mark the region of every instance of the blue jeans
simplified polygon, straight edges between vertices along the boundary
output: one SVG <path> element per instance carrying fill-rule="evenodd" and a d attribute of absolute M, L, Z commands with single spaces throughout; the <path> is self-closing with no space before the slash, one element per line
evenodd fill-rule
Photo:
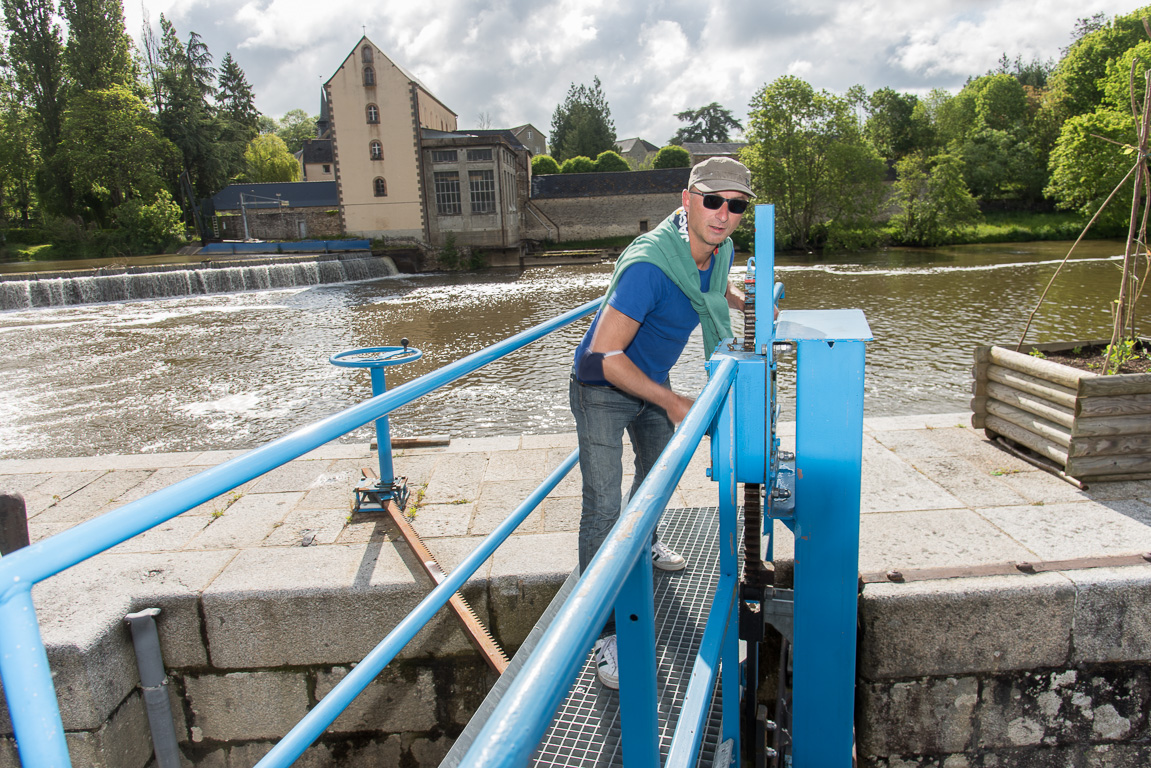
<path fill-rule="evenodd" d="M 580 453 L 579 460 L 583 483 L 582 506 L 579 534 L 579 555 L 582 574 L 622 512 L 622 468 L 623 434 L 627 432 L 633 445 L 635 474 L 629 497 L 635 493 L 673 435 L 674 426 L 662 408 L 614 388 L 584 385 L 572 378 L 569 389 L 570 406 L 575 419 Z M 659 539 L 653 531 L 653 544 Z"/>

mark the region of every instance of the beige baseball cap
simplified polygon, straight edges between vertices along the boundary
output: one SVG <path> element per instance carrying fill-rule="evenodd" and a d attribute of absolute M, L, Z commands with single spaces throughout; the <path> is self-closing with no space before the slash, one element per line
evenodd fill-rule
<path fill-rule="evenodd" d="M 751 174 L 747 167 L 735 160 L 724 157 L 713 157 L 693 166 L 689 179 L 688 188 L 694 187 L 703 192 L 708 193 L 726 191 L 736 191 L 754 197 L 751 187 Z"/>

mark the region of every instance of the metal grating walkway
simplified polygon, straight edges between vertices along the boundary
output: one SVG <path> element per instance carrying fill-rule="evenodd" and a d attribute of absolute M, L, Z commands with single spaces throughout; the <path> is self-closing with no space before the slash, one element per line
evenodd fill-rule
<path fill-rule="evenodd" d="M 659 722 L 661 759 L 666 759 L 718 579 L 719 565 L 717 508 L 666 509 L 660 521 L 660 535 L 663 541 L 686 558 L 687 568 L 678 572 L 655 571 L 655 611 Z M 533 758 L 534 766 L 622 766 L 618 693 L 598 684 L 590 654 Z M 711 766 L 719 736 L 720 697 L 714 693 L 698 765 Z"/>

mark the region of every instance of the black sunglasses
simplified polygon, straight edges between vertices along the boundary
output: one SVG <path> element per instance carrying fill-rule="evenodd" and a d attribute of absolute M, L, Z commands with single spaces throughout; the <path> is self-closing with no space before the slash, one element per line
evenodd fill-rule
<path fill-rule="evenodd" d="M 705 208 L 711 210 L 719 210 L 726 201 L 730 213 L 736 215 L 740 215 L 744 213 L 749 205 L 750 201 L 746 200 L 725 198 L 717 194 L 706 194 L 692 190 L 688 190 L 692 194 L 698 195 L 703 198 L 702 202 Z"/>

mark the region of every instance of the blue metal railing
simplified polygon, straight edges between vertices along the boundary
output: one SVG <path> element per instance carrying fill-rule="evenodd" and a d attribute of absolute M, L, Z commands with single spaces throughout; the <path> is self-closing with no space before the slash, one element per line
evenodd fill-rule
<path fill-rule="evenodd" d="M 85 560 L 387 414 L 546 335 L 592 313 L 600 304 L 599 298 L 426 375 L 409 382 L 157 492 L 29 546 L 0 559 L 0 674 L 24 768 L 59 768 L 70 765 L 59 708 L 31 594 L 33 585 Z M 456 584 L 448 596 L 470 575 L 466 568 L 470 558 L 441 587 Z M 384 657 L 393 643 L 386 640 L 372 653 Z M 499 528 L 481 547 L 494 549 Z M 538 504 L 542 496 L 538 491 L 528 500 Z M 416 609 L 426 611 L 430 597 Z M 574 456 L 564 463 L 569 469 L 574 462 Z M 532 508 L 516 510 L 526 516 Z M 473 571 L 487 556 L 475 561 Z"/>

